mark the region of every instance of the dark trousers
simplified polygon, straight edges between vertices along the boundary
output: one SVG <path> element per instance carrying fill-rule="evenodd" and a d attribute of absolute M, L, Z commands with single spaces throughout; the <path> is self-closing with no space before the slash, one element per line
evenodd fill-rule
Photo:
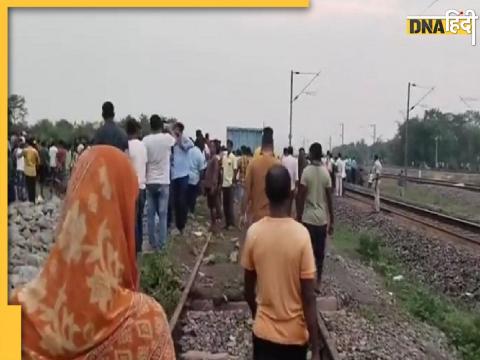
<path fill-rule="evenodd" d="M 265 340 L 259 338 L 253 335 L 253 356 L 254 360 L 306 360 L 307 350 L 307 345 L 284 345 L 275 343 Z"/>
<path fill-rule="evenodd" d="M 140 189 L 139 192 L 136 203 L 136 234 L 135 232 L 136 238 L 136 251 L 137 253 L 141 252 L 143 243 L 143 220 L 144 210 L 146 199 L 146 189 Z"/>
<path fill-rule="evenodd" d="M 176 227 L 179 231 L 183 231 L 185 227 L 188 213 L 187 202 L 188 181 L 189 177 L 185 176 L 186 177 L 178 178 L 173 180 L 171 186 L 171 191 L 170 195 L 171 199 L 168 214 L 168 225 L 170 226 L 172 215 L 172 209 L 174 214 Z"/>
<path fill-rule="evenodd" d="M 223 197 L 223 206 L 224 210 L 225 222 L 226 227 L 232 226 L 236 225 L 234 224 L 233 195 L 233 187 L 224 187 L 223 189 L 222 187 Z"/>
<path fill-rule="evenodd" d="M 36 191 L 36 177 L 34 176 L 25 176 L 25 182 L 27 190 L 28 197 L 28 201 L 34 203 L 35 203 Z"/>
<path fill-rule="evenodd" d="M 190 184 L 188 185 L 187 194 L 187 198 L 188 210 L 193 214 L 195 210 L 196 202 L 199 191 L 200 186 L 199 184 L 195 185 Z"/>
<path fill-rule="evenodd" d="M 309 232 L 311 239 L 317 270 L 317 277 L 319 281 L 321 278 L 323 268 L 323 264 L 325 253 L 325 249 L 327 230 L 327 225 L 320 226 L 303 223 Z"/>

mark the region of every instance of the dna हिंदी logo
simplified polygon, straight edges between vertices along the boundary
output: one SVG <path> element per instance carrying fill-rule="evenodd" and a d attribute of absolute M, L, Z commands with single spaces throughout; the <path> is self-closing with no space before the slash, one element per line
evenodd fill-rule
<path fill-rule="evenodd" d="M 476 45 L 476 23 L 479 18 L 476 14 L 474 10 L 459 11 L 455 10 L 448 10 L 445 16 L 433 16 L 429 15 L 421 16 L 407 16 L 407 33 L 411 35 L 470 35 L 472 47 Z"/>

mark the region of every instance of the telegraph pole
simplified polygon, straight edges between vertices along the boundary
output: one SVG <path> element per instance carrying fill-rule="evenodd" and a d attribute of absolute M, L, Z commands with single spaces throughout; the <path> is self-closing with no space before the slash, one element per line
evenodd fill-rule
<path fill-rule="evenodd" d="M 292 120 L 293 100 L 293 80 L 294 72 L 295 71 L 291 70 L 290 83 L 290 110 L 289 129 L 289 146 L 292 146 Z"/>
<path fill-rule="evenodd" d="M 342 147 L 344 144 L 344 123 L 339 124 L 341 125 L 341 133 Z"/>
<path fill-rule="evenodd" d="M 329 139 L 329 148 L 331 154 L 332 148 L 332 137 L 330 134 Z"/>
<path fill-rule="evenodd" d="M 375 144 L 377 140 L 376 133 L 376 124 L 371 124 L 370 126 L 372 127 L 373 131 L 373 144 Z"/>
<path fill-rule="evenodd" d="M 435 136 L 435 166 L 438 170 L 438 144 L 439 136 Z"/>
<path fill-rule="evenodd" d="M 410 108 L 410 99 L 411 85 L 412 85 L 409 81 L 408 85 L 407 100 L 407 108 L 405 126 L 405 134 L 404 155 L 404 172 L 405 180 L 407 180 L 408 158 L 408 127 Z M 405 187 L 407 182 L 408 181 L 405 181 Z"/>

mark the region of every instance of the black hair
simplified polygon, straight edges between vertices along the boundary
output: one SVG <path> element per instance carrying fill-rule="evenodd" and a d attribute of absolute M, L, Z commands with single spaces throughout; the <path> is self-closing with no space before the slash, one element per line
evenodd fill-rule
<path fill-rule="evenodd" d="M 283 153 L 284 155 L 288 155 L 288 148 L 286 147 L 283 148 Z"/>
<path fill-rule="evenodd" d="M 203 137 L 202 132 L 200 129 L 197 129 L 196 132 L 196 137 L 198 138 Z"/>
<path fill-rule="evenodd" d="M 163 122 L 161 118 L 157 114 L 153 114 L 150 118 L 150 127 L 152 131 L 159 131 L 163 129 Z"/>
<path fill-rule="evenodd" d="M 28 145 L 33 146 L 34 146 L 35 142 L 35 139 L 32 137 L 28 137 L 26 141 Z"/>
<path fill-rule="evenodd" d="M 273 129 L 270 127 L 266 127 L 263 129 L 262 140 L 262 145 L 273 145 Z"/>
<path fill-rule="evenodd" d="M 279 165 L 274 165 L 268 172 L 266 176 L 265 183 L 265 189 L 267 197 L 272 205 L 281 205 L 287 201 L 290 197 L 291 187 L 291 181 L 289 173 L 287 169 L 283 166 Z"/>
<path fill-rule="evenodd" d="M 293 151 L 294 153 L 293 148 L 292 145 L 291 147 L 290 145 L 287 149 L 287 151 L 289 155 L 293 155 Z"/>
<path fill-rule="evenodd" d="M 379 159 L 379 156 L 376 154 L 375 153 L 374 159 L 377 160 Z"/>
<path fill-rule="evenodd" d="M 176 124 L 175 122 L 174 128 L 177 128 L 178 129 L 183 133 L 185 127 L 184 127 L 183 123 L 179 122 L 177 122 Z"/>
<path fill-rule="evenodd" d="M 126 131 L 128 135 L 133 135 L 137 134 L 140 128 L 140 124 L 133 118 L 129 118 L 126 123 Z"/>
<path fill-rule="evenodd" d="M 312 160 L 316 161 L 320 161 L 322 157 L 322 147 L 320 143 L 316 142 L 310 146 L 310 147 L 309 151 L 311 159 Z"/>
<path fill-rule="evenodd" d="M 302 146 L 299 150 L 299 153 L 304 152 L 305 152 L 305 150 Z"/>
<path fill-rule="evenodd" d="M 227 141 L 227 148 L 229 146 L 233 147 L 233 141 L 229 139 Z"/>
<path fill-rule="evenodd" d="M 340 153 L 338 153 L 338 158 L 342 158 L 342 154 Z"/>
<path fill-rule="evenodd" d="M 110 119 L 114 117 L 115 115 L 114 109 L 114 105 L 109 101 L 106 101 L 102 106 L 102 117 L 105 119 Z"/>

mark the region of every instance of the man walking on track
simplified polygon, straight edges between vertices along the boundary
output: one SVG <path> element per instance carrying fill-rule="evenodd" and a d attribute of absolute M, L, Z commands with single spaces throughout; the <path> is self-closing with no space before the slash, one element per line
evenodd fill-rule
<path fill-rule="evenodd" d="M 380 186 L 382 170 L 382 165 L 377 154 L 374 158 L 375 159 L 374 164 L 372 170 L 373 177 L 374 195 L 374 209 L 376 213 L 380 212 Z"/>
<path fill-rule="evenodd" d="M 318 143 L 313 143 L 310 148 L 310 154 L 311 164 L 305 168 L 300 182 L 298 195 L 300 207 L 297 216 L 297 220 L 305 225 L 310 235 L 316 263 L 317 275 L 317 290 L 318 292 L 320 288 L 327 233 L 330 235 L 333 234 L 333 227 L 334 219 L 332 202 L 331 181 L 330 175 L 325 165 L 322 164 L 322 146 Z"/>
<path fill-rule="evenodd" d="M 137 175 L 139 186 L 139 190 L 136 205 L 136 230 L 135 234 L 136 242 L 136 250 L 137 254 L 142 251 L 143 237 L 143 222 L 144 208 L 146 200 L 146 174 L 147 152 L 145 145 L 139 138 L 141 129 L 140 124 L 135 119 L 131 118 L 127 121 L 126 126 L 127 134 L 129 139 L 128 144 L 129 145 L 128 154 Z"/>
<path fill-rule="evenodd" d="M 343 180 L 344 180 L 346 176 L 345 167 L 345 162 L 342 158 L 342 156 L 339 152 L 338 157 L 336 164 L 337 171 L 336 174 L 336 187 L 335 185 L 336 191 L 336 195 L 340 197 L 344 196 L 343 195 Z"/>
<path fill-rule="evenodd" d="M 258 360 L 306 360 L 307 350 L 309 341 L 313 360 L 320 360 L 315 291 L 315 263 L 309 234 L 305 227 L 290 217 L 288 209 L 290 201 L 291 180 L 287 169 L 279 165 L 275 165 L 268 170 L 265 181 L 266 186 L 265 190 L 269 203 L 269 214 L 248 228 L 242 259 L 242 265 L 245 270 L 245 296 L 254 318 L 253 333 L 253 359 Z"/>
<path fill-rule="evenodd" d="M 172 170 L 173 194 L 169 194 L 173 197 L 173 209 L 175 217 L 175 223 L 178 230 L 182 233 L 185 227 L 188 215 L 187 200 L 188 183 L 190 167 L 189 151 L 194 145 L 192 141 L 187 137 L 183 135 L 184 129 L 184 125 L 178 121 L 173 128 L 173 134 L 176 140 L 173 150 L 173 166 Z"/>
<path fill-rule="evenodd" d="M 291 215 L 292 204 L 295 194 L 296 189 L 298 180 L 299 180 L 298 175 L 298 163 L 297 159 L 293 155 L 293 147 L 289 146 L 286 150 L 286 154 L 282 159 L 282 165 L 288 170 L 291 180 L 291 197 L 289 210 Z"/>
<path fill-rule="evenodd" d="M 273 128 L 267 127 L 263 130 L 261 151 L 256 158 L 255 156 L 248 166 L 245 182 L 245 195 L 243 205 L 244 222 L 248 225 L 259 220 L 265 216 L 270 215 L 269 202 L 265 192 L 265 177 L 270 168 L 280 163 L 278 159 L 274 156 Z"/>
<path fill-rule="evenodd" d="M 167 133 L 162 133 L 163 125 L 161 118 L 157 115 L 151 115 L 150 122 L 151 134 L 145 137 L 143 141 L 147 151 L 146 179 L 147 201 L 147 214 L 148 232 L 150 245 L 154 250 L 158 250 L 166 244 L 167 236 L 167 219 L 170 185 L 170 162 L 171 148 L 175 142 L 175 138 L 171 135 Z M 158 214 L 160 232 L 158 238 L 155 234 L 155 215 Z"/>
<path fill-rule="evenodd" d="M 232 152 L 233 147 L 233 143 L 231 140 L 227 140 L 227 153 L 223 156 L 222 160 L 223 178 L 222 190 L 223 200 L 223 204 L 225 220 L 225 228 L 227 229 L 231 226 L 235 226 L 234 214 L 233 201 L 233 187 L 236 177 L 238 168 L 237 164 L 237 160 L 236 156 Z"/>

